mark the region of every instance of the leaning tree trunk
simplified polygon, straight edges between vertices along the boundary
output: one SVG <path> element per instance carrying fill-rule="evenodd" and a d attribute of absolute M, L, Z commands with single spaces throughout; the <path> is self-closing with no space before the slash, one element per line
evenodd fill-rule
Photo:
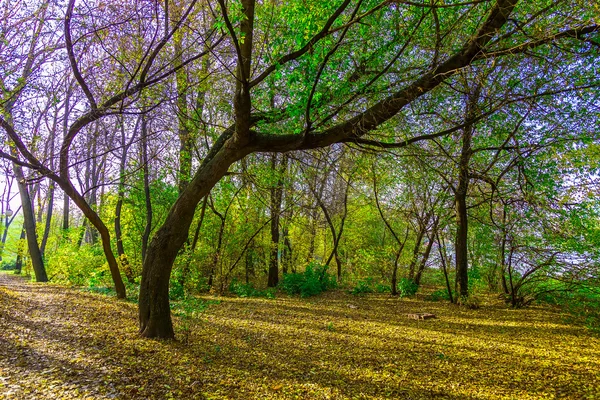
<path fill-rule="evenodd" d="M 169 281 L 172 267 L 179 250 L 187 239 L 190 226 L 193 219 L 196 206 L 200 201 L 227 172 L 229 166 L 246 155 L 249 151 L 248 147 L 238 147 L 228 146 L 227 136 L 215 145 L 215 151 L 211 151 L 195 175 L 170 210 L 163 224 L 155 234 L 148 248 L 143 264 L 142 276 L 139 299 L 139 312 L 140 334 L 145 337 L 160 338 L 173 338 L 174 334 L 169 305 Z"/>

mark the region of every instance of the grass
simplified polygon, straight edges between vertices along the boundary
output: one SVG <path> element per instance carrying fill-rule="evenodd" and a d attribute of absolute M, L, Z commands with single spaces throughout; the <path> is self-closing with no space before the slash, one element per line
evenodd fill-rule
<path fill-rule="evenodd" d="M 471 310 L 421 298 L 397 299 L 385 294 L 373 294 L 357 297 L 340 290 L 305 299 L 280 295 L 275 299 L 223 297 L 217 299 L 207 296 L 200 299 L 211 302 L 201 313 L 174 318 L 178 341 L 149 341 L 137 336 L 137 313 L 135 305 L 97 294 L 80 292 L 55 285 L 27 284 L 15 277 L 1 274 L 0 283 L 0 398 L 39 399 L 47 398 L 194 399 L 461 399 L 491 399 L 600 398 L 600 338 L 584 327 L 568 322 L 557 309 L 541 307 L 513 310 L 486 298 L 479 310 Z M 430 312 L 437 315 L 437 319 L 423 321 L 408 319 L 405 313 Z"/>

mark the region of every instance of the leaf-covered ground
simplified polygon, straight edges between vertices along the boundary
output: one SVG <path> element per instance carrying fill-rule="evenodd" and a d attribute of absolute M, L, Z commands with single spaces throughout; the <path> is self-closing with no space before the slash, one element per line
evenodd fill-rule
<path fill-rule="evenodd" d="M 20 278 L 2 273 L 0 277 L 0 399 L 301 399 L 485 399 L 600 398 L 600 339 L 582 327 L 568 324 L 559 312 L 546 308 L 511 310 L 499 304 L 472 310 L 414 299 L 395 299 L 383 294 L 357 297 L 338 291 L 307 299 L 279 296 L 276 300 L 223 298 L 195 317 L 175 318 L 178 342 L 144 340 L 137 336 L 136 305 L 97 294 L 85 293 L 55 285 L 26 283 Z M 433 312 L 438 319 L 421 321 L 407 318 L 406 313 Z"/>

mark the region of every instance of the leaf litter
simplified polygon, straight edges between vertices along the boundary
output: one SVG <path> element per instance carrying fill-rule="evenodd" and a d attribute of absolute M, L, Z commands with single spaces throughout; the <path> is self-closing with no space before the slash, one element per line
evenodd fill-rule
<path fill-rule="evenodd" d="M 600 339 L 584 327 L 567 322 L 559 310 L 543 307 L 513 310 L 491 300 L 476 311 L 443 303 L 427 302 L 421 298 L 403 299 L 377 294 L 357 298 L 342 291 L 332 291 L 310 299 L 280 296 L 275 299 L 203 297 L 211 305 L 202 312 L 173 318 L 178 341 L 161 341 L 142 339 L 137 335 L 137 310 L 136 305 L 98 294 L 87 293 L 57 285 L 28 283 L 16 276 L 0 273 L 0 399 L 439 399 L 600 399 Z M 425 320 L 407 318 L 407 314 L 432 313 L 438 318 Z"/>

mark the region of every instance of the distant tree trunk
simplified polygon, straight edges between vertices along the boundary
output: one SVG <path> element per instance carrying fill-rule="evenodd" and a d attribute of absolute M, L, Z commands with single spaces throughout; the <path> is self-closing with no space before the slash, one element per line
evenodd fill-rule
<path fill-rule="evenodd" d="M 63 200 L 63 218 L 62 227 L 63 231 L 65 231 L 69 229 L 69 205 L 70 207 L 69 201 L 69 197 L 65 194 L 64 193 Z"/>
<path fill-rule="evenodd" d="M 54 194 L 55 189 L 55 185 L 53 181 L 49 181 L 48 194 L 48 201 L 47 210 L 43 235 L 40 247 L 40 251 L 44 259 L 45 251 L 50 232 L 51 228 L 51 222 L 53 214 Z"/>
<path fill-rule="evenodd" d="M 506 249 L 507 241 L 506 216 L 506 210 L 503 206 L 502 231 L 502 236 L 500 246 L 500 267 L 498 273 L 499 273 L 500 289 L 504 294 L 509 294 L 509 290 L 506 279 L 506 271 L 507 267 L 506 262 Z"/>
<path fill-rule="evenodd" d="M 125 194 L 125 171 L 127 160 L 127 154 L 129 150 L 131 142 L 127 144 L 125 133 L 124 119 L 122 117 L 120 121 L 121 144 L 121 154 L 119 166 L 119 180 L 117 197 L 117 202 L 115 208 L 115 217 L 114 221 L 116 242 L 117 246 L 117 254 L 121 263 L 122 268 L 128 282 L 132 284 L 135 283 L 135 278 L 124 249 L 121 224 L 121 218 L 123 202 Z"/>
<path fill-rule="evenodd" d="M 205 196 L 202 206 L 201 211 L 194 235 L 193 240 L 190 247 L 190 251 L 193 252 L 197 245 L 199 238 L 200 231 L 203 224 L 206 209 L 207 205 L 208 196 Z M 185 264 L 184 269 L 183 267 L 182 273 L 179 279 L 179 283 L 183 289 L 185 285 L 189 276 L 191 267 L 191 258 L 189 258 Z"/>
<path fill-rule="evenodd" d="M 48 280 L 39 245 L 37 241 L 35 218 L 34 212 L 26 181 L 24 175 L 22 167 L 14 163 L 13 164 L 13 169 L 20 195 L 23 212 L 24 222 L 24 227 L 28 244 L 28 248 L 37 282 L 47 282 Z M 16 149 L 13 149 L 13 156 L 17 157 Z"/>
<path fill-rule="evenodd" d="M 398 262 L 401 255 L 403 251 L 408 238 L 409 230 L 409 226 L 407 225 L 405 236 L 403 240 L 400 239 L 391 225 L 385 216 L 381 207 L 379 200 L 377 185 L 377 180 L 375 168 L 375 164 L 373 167 L 373 186 L 375 199 L 377 208 L 380 216 L 385 225 L 392 235 L 398 245 L 398 248 L 395 255 L 394 263 L 392 272 L 391 283 L 391 295 L 394 296 L 398 295 L 397 282 Z"/>
<path fill-rule="evenodd" d="M 271 242 L 270 259 L 268 275 L 268 287 L 276 287 L 279 281 L 279 243 L 280 239 L 279 226 L 283 194 L 283 177 L 287 168 L 287 157 L 283 154 L 280 167 L 278 169 L 277 154 L 273 153 L 271 156 L 271 170 L 278 175 L 276 184 L 270 188 L 271 206 Z"/>
<path fill-rule="evenodd" d="M 447 269 L 447 257 L 445 253 L 445 245 L 440 238 L 439 233 L 440 232 L 436 232 L 436 237 L 438 245 L 438 249 L 441 263 L 446 285 L 447 291 L 449 297 L 449 301 L 453 304 L 455 301 L 451 287 Z"/>
<path fill-rule="evenodd" d="M 146 222 L 144 231 L 142 237 L 142 260 L 145 260 L 149 239 L 151 233 L 153 216 L 150 187 L 149 176 L 148 153 L 148 130 L 146 117 L 142 114 L 141 121 L 141 162 L 143 170 L 144 190 L 144 194 L 146 209 Z"/>
<path fill-rule="evenodd" d="M 284 226 L 282 229 L 283 242 L 282 259 L 282 270 L 283 274 L 287 274 L 291 266 L 293 271 L 292 262 L 292 247 L 289 236 L 289 230 L 287 226 Z"/>
<path fill-rule="evenodd" d="M 213 255 L 213 259 L 211 265 L 209 273 L 208 284 L 209 287 L 212 287 L 214 283 L 214 277 L 216 273 L 219 264 L 222 246 L 226 220 L 226 217 L 221 214 L 215 209 L 213 207 L 213 212 L 218 216 L 221 222 L 218 235 L 217 242 L 217 246 Z"/>
<path fill-rule="evenodd" d="M 409 265 L 408 279 L 416 282 L 415 277 L 416 270 L 417 264 L 419 260 L 419 254 L 421 249 L 421 245 L 424 237 L 427 230 L 427 226 L 431 217 L 431 213 L 429 211 L 423 218 L 418 221 L 419 228 L 417 232 L 417 235 L 413 249 L 413 256 Z"/>
<path fill-rule="evenodd" d="M 420 261 L 419 266 L 414 277 L 414 282 L 418 285 L 420 285 L 420 281 L 421 279 L 431 252 L 437 230 L 438 229 L 439 217 L 435 217 L 433 225 L 431 231 L 428 235 L 428 241 L 427 246 Z"/>
<path fill-rule="evenodd" d="M 15 265 L 15 274 L 21 274 L 23 261 L 23 240 L 25 239 L 26 235 L 25 228 L 23 227 L 21 231 L 19 242 L 17 249 L 17 255 Z"/>

